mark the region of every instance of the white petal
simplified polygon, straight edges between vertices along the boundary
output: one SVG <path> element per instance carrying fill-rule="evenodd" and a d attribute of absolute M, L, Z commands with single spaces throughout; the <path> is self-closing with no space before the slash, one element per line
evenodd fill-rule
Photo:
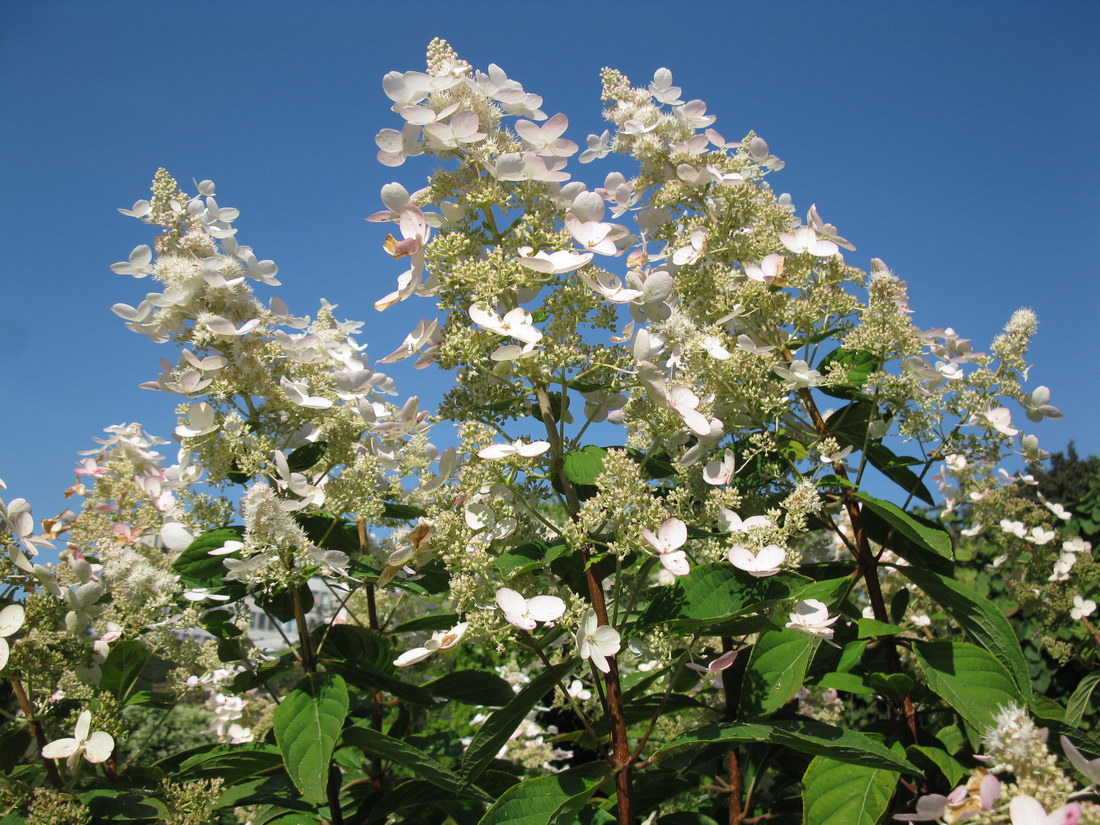
<path fill-rule="evenodd" d="M 20 604 L 12 604 L 0 610 L 0 637 L 6 637 L 11 635 L 18 631 L 24 622 L 25 614 L 24 607 Z"/>
<path fill-rule="evenodd" d="M 398 667 L 404 667 L 415 663 L 421 661 L 436 651 L 425 647 L 417 647 L 403 653 L 394 661 L 394 665 Z"/>
<path fill-rule="evenodd" d="M 83 741 L 87 739 L 90 728 L 91 714 L 89 710 L 83 710 L 79 716 L 75 728 L 74 734 L 77 740 Z"/>
<path fill-rule="evenodd" d="M 180 552 L 186 549 L 194 540 L 192 533 L 185 527 L 178 523 L 168 523 L 161 528 L 160 536 L 165 547 L 174 552 Z"/>
<path fill-rule="evenodd" d="M 483 459 L 490 460 L 499 459 L 514 454 L 517 450 L 515 446 L 511 444 L 492 444 L 478 452 L 478 456 Z"/>
<path fill-rule="evenodd" d="M 524 614 L 527 609 L 527 601 L 521 594 L 509 588 L 501 588 L 496 591 L 495 598 L 496 603 L 505 614 Z"/>
<path fill-rule="evenodd" d="M 114 742 L 113 738 L 109 733 L 102 731 L 96 731 L 86 740 L 85 747 L 85 759 L 91 763 L 100 763 L 106 761 L 110 756 L 114 748 Z"/>
<path fill-rule="evenodd" d="M 563 600 L 555 596 L 539 595 L 527 601 L 527 614 L 537 621 L 542 622 L 556 621 L 564 614 L 566 607 Z"/>
<path fill-rule="evenodd" d="M 64 738 L 48 743 L 41 751 L 43 757 L 53 759 L 65 758 L 75 753 L 78 747 L 78 740 L 74 738 Z"/>

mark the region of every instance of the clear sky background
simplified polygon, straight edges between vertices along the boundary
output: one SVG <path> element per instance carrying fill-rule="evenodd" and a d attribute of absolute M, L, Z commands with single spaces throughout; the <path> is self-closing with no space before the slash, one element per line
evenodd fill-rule
<path fill-rule="evenodd" d="M 598 69 L 609 64 L 642 84 L 667 65 L 688 99 L 702 97 L 728 140 L 755 129 L 788 166 L 769 180 L 804 212 L 812 204 L 859 248 L 845 259 L 863 268 L 880 256 L 909 284 L 918 325 L 955 328 L 982 350 L 1018 306 L 1032 306 L 1041 318 L 1030 385 L 1048 384 L 1066 418 L 1034 427 L 1046 449 L 1061 449 L 1073 438 L 1083 453 L 1099 452 L 1096 328 L 1100 301 L 1097 214 L 1100 132 L 1100 2 L 1078 2 L 628 2 L 312 2 L 254 1 L 26 2 L 0 1 L 0 238 L 2 250 L 0 349 L 7 391 L 0 409 L 0 474 L 10 486 L 4 497 L 26 496 L 40 518 L 60 511 L 77 456 L 105 426 L 140 419 L 152 434 L 171 435 L 176 398 L 136 387 L 159 373 L 158 359 L 176 354 L 128 331 L 109 309 L 116 302 L 138 305 L 151 284 L 112 274 L 108 266 L 153 237 L 148 227 L 115 211 L 145 196 L 154 169 L 164 165 L 181 180 L 216 180 L 220 205 L 240 208 L 238 240 L 280 264 L 281 294 L 298 314 L 314 314 L 320 296 L 340 304 L 337 316 L 368 321 L 361 338 L 375 359 L 391 351 L 432 305 L 416 298 L 379 315 L 372 302 L 391 290 L 400 268 L 379 248 L 386 229 L 362 221 L 379 207 L 378 189 L 392 179 L 418 189 L 431 166 L 424 158 L 390 170 L 375 162 L 377 130 L 400 125 L 379 85 L 387 70 L 422 70 L 425 45 L 443 35 L 478 69 L 493 61 L 545 99 L 544 111 L 568 113 L 575 142 L 601 130 Z M 446 387 L 444 373 L 412 370 L 409 362 L 389 368 L 403 393 L 434 402 Z"/>

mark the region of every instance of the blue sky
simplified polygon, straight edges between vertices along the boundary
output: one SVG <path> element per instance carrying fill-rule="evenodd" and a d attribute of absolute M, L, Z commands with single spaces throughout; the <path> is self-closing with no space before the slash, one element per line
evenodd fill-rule
<path fill-rule="evenodd" d="M 362 220 L 379 207 L 378 189 L 392 179 L 417 189 L 431 165 L 413 161 L 394 171 L 375 163 L 374 134 L 397 123 L 379 84 L 387 70 L 423 69 L 423 49 L 432 36 L 444 36 L 477 68 L 495 62 L 545 99 L 544 110 L 569 114 L 574 141 L 601 129 L 598 68 L 613 65 L 641 83 L 667 65 L 687 97 L 705 99 L 727 139 L 755 129 L 788 166 L 770 180 L 805 212 L 811 203 L 859 248 L 846 259 L 863 268 L 880 256 L 908 281 L 919 325 L 953 327 L 983 350 L 1015 308 L 1030 305 L 1041 317 L 1030 385 L 1047 384 L 1067 418 L 1035 427 L 1045 448 L 1058 450 L 1073 438 L 1082 452 L 1099 452 L 1095 334 L 1100 299 L 1094 195 L 1100 183 L 1098 99 L 1100 8 L 1095 2 L 722 2 L 389 3 L 191 2 L 42 2 L 0 5 L 0 164 L 6 189 L 0 208 L 5 270 L 0 289 L 5 318 L 0 328 L 7 392 L 0 414 L 0 476 L 43 517 L 61 509 L 76 457 L 106 425 L 137 420 L 164 437 L 174 428 L 173 398 L 136 387 L 157 375 L 161 348 L 127 331 L 109 309 L 116 302 L 139 304 L 147 285 L 111 273 L 109 266 L 152 237 L 145 226 L 114 211 L 146 195 L 152 172 L 164 165 L 182 180 L 215 179 L 221 205 L 240 208 L 239 240 L 280 265 L 281 294 L 297 313 L 313 313 L 321 296 L 341 305 L 338 316 L 369 321 L 363 337 L 375 358 L 390 352 L 431 306 L 414 300 L 378 315 L 372 301 L 391 290 L 398 269 L 379 247 L 384 231 Z M 443 373 L 393 366 L 402 393 L 437 399 L 446 385 Z"/>

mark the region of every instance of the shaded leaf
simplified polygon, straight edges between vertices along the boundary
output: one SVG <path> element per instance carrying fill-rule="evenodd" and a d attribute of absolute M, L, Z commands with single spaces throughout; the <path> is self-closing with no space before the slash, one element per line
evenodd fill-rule
<path fill-rule="evenodd" d="M 571 823 L 598 786 L 599 782 L 571 773 L 565 773 L 523 781 L 507 790 L 489 809 L 478 825 L 550 825 L 554 823 Z"/>
<path fill-rule="evenodd" d="M 476 670 L 465 670 L 450 673 L 422 686 L 437 697 L 449 699 L 467 704 L 498 707 L 504 706 L 514 698 L 516 694 L 509 683 L 495 674 Z"/>
<path fill-rule="evenodd" d="M 98 685 L 99 689 L 108 692 L 121 700 L 136 682 L 149 656 L 148 651 L 144 644 L 136 640 L 124 640 L 115 643 L 111 648 L 108 656 L 102 667 L 102 677 Z"/>
<path fill-rule="evenodd" d="M 755 723 L 740 723 L 720 725 L 708 725 L 683 735 L 661 747 L 656 753 L 661 754 L 692 746 L 717 745 L 725 747 L 767 742 L 817 756 L 825 756 L 841 762 L 920 775 L 919 770 L 907 760 L 893 752 L 877 739 L 865 734 L 840 728 L 812 719 L 799 718 Z"/>
<path fill-rule="evenodd" d="M 493 760 L 500 749 L 511 737 L 533 707 L 537 704 L 553 689 L 558 681 L 566 677 L 578 665 L 575 659 L 545 670 L 529 682 L 508 704 L 492 713 L 474 735 L 462 758 L 461 771 L 468 781 L 475 781 Z"/>

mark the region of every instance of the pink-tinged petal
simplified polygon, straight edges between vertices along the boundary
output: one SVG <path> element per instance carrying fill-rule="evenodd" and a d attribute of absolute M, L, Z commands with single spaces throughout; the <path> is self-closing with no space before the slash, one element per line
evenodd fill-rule
<path fill-rule="evenodd" d="M 109 733 L 102 731 L 95 731 L 87 740 L 85 744 L 85 759 L 91 763 L 101 763 L 105 761 L 110 757 L 115 745 L 113 737 Z"/>
<path fill-rule="evenodd" d="M 979 792 L 980 802 L 983 810 L 991 810 L 999 798 L 1002 790 L 1000 780 L 993 774 L 986 774 L 982 779 L 979 785 Z"/>
<path fill-rule="evenodd" d="M 739 651 L 735 650 L 731 650 L 724 653 L 715 659 L 707 665 L 707 670 L 714 672 L 725 670 L 732 665 L 736 658 Z"/>
<path fill-rule="evenodd" d="M 652 547 L 659 550 L 663 546 L 660 539 L 656 535 L 646 528 L 641 529 L 642 538 Z"/>
<path fill-rule="evenodd" d="M 686 576 L 690 571 L 690 566 L 684 551 L 675 552 L 662 554 L 660 558 L 661 562 L 665 569 L 676 576 Z"/>
<path fill-rule="evenodd" d="M 687 528 L 685 523 L 681 520 L 677 518 L 672 518 L 665 521 L 659 529 L 658 537 L 667 550 L 675 550 L 685 544 L 687 539 Z"/>
<path fill-rule="evenodd" d="M 738 546 L 733 546 L 729 550 L 727 555 L 731 563 L 736 567 L 747 572 L 753 571 L 756 567 L 756 558 L 753 553 L 744 547 Z"/>
<path fill-rule="evenodd" d="M 762 569 L 771 569 L 778 568 L 785 561 L 786 555 L 786 551 L 781 547 L 777 545 L 768 545 L 761 550 L 756 556 L 757 565 Z"/>

